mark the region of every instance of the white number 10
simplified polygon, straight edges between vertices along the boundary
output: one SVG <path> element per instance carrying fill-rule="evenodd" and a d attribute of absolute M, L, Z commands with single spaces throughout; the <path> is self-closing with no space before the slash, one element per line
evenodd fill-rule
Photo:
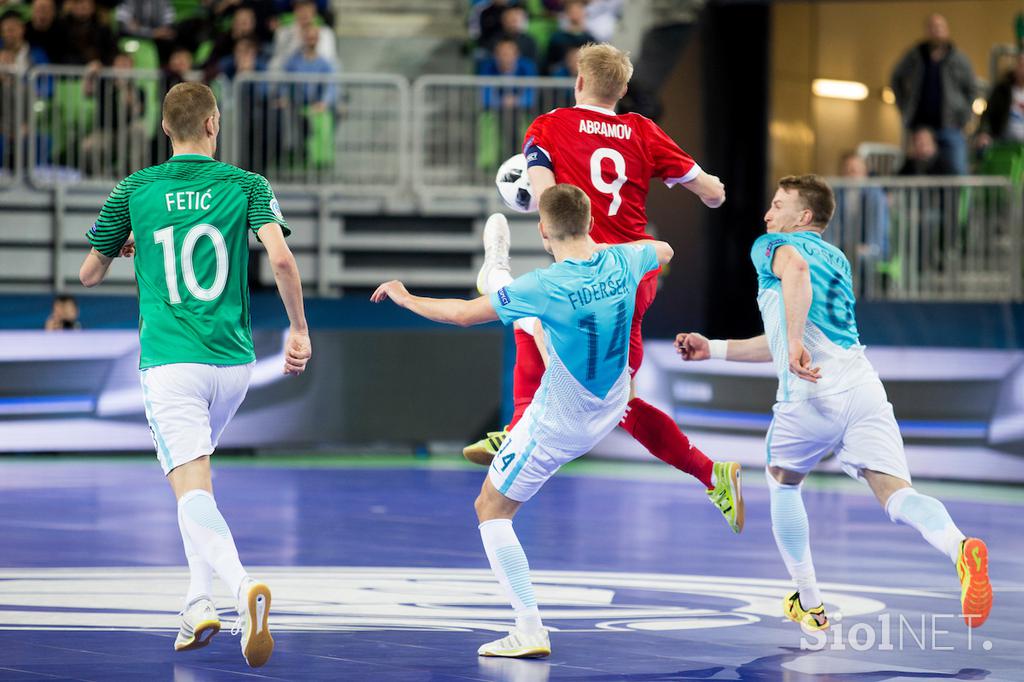
<path fill-rule="evenodd" d="M 627 180 L 625 165 L 625 160 L 621 153 L 611 148 L 599 148 L 593 154 L 590 161 L 591 179 L 593 186 L 600 192 L 612 195 L 613 198 L 608 211 L 608 216 L 615 216 L 620 208 L 622 201 L 620 190 Z M 604 181 L 601 164 L 604 159 L 609 159 L 613 162 L 616 177 L 611 183 Z"/>
<path fill-rule="evenodd" d="M 181 255 L 182 274 L 187 289 L 195 298 L 205 301 L 211 301 L 219 297 L 225 288 L 228 272 L 228 260 L 226 244 L 223 237 L 217 228 L 209 224 L 200 224 L 191 228 L 186 235 L 182 246 Z M 163 247 L 165 275 L 170 302 L 175 305 L 181 302 L 177 280 L 177 269 L 174 249 L 173 226 L 169 226 L 154 232 L 154 241 Z M 213 284 L 208 288 L 202 287 L 196 278 L 193 257 L 196 244 L 202 236 L 209 238 L 214 248 L 216 263 L 216 272 Z"/>

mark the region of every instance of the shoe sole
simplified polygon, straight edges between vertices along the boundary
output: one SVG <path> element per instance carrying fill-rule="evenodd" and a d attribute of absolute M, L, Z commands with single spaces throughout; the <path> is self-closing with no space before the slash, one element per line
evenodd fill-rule
<path fill-rule="evenodd" d="M 982 540 L 975 538 L 971 538 L 965 541 L 963 548 L 964 559 L 968 566 L 969 586 L 962 602 L 963 611 L 967 625 L 973 628 L 980 627 L 987 619 L 991 611 L 993 600 L 993 595 L 988 573 L 988 553 L 986 544 Z"/>
<path fill-rule="evenodd" d="M 468 448 L 463 448 L 463 457 L 470 462 L 481 466 L 488 467 L 492 464 L 494 455 L 484 450 Z"/>
<path fill-rule="evenodd" d="M 742 532 L 745 521 L 745 506 L 742 493 L 741 474 L 741 466 L 737 463 L 733 463 L 729 468 L 729 476 L 730 482 L 733 492 L 733 502 L 735 506 L 736 518 L 734 532 L 738 534 Z"/>
<path fill-rule="evenodd" d="M 203 648 L 207 646 L 215 635 L 219 633 L 221 626 L 220 622 L 216 621 L 202 621 L 197 625 L 191 641 L 187 644 L 181 647 L 175 646 L 175 651 L 180 652 L 189 651 Z"/>
<path fill-rule="evenodd" d="M 265 665 L 270 658 L 274 647 L 274 641 L 270 633 L 268 623 L 271 601 L 271 593 L 269 587 L 261 583 L 256 583 L 249 588 L 247 599 L 249 626 L 249 638 L 243 653 L 248 665 L 254 669 Z"/>
<path fill-rule="evenodd" d="M 534 647 L 534 648 L 515 650 L 507 652 L 487 652 L 479 654 L 480 656 L 489 657 L 514 658 L 543 658 L 549 656 L 551 652 L 550 648 L 544 648 Z"/>

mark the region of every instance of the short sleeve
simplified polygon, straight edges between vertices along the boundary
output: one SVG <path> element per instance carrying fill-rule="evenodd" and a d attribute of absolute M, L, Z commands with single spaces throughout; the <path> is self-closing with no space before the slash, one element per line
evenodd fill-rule
<path fill-rule="evenodd" d="M 790 240 L 784 235 L 776 233 L 762 235 L 755 241 L 751 251 L 751 259 L 754 266 L 755 270 L 759 276 L 776 277 L 773 271 L 772 266 L 774 255 L 777 249 L 784 245 L 790 245 Z"/>
<path fill-rule="evenodd" d="M 121 249 L 131 233 L 131 224 L 129 208 L 130 191 L 127 177 L 114 188 L 102 207 L 97 219 L 87 234 L 87 238 L 92 247 L 105 256 L 113 258 L 118 256 Z"/>
<path fill-rule="evenodd" d="M 541 116 L 534 120 L 528 129 L 524 138 L 523 153 L 526 157 L 527 167 L 541 166 L 553 171 L 553 162 L 550 152 L 550 147 L 545 140 L 545 117 Z"/>
<path fill-rule="evenodd" d="M 278 201 L 268 181 L 262 175 L 250 173 L 249 182 L 247 187 L 248 203 L 248 223 L 251 230 L 256 233 L 264 225 L 270 223 L 276 223 L 281 226 L 284 236 L 290 235 L 291 231 L 285 220 Z"/>
<path fill-rule="evenodd" d="M 667 186 L 671 187 L 676 184 L 689 182 L 695 179 L 702 170 L 692 157 L 684 151 L 656 124 L 646 119 L 645 140 L 653 161 L 652 177 L 661 178 Z"/>
<path fill-rule="evenodd" d="M 634 282 L 640 282 L 648 273 L 658 270 L 660 266 L 657 257 L 657 252 L 654 246 L 650 244 L 622 244 L 611 248 L 620 252 L 627 263 L 627 267 Z"/>
<path fill-rule="evenodd" d="M 550 298 L 539 271 L 534 271 L 516 279 L 508 285 L 491 294 L 491 302 L 501 322 L 506 325 L 524 317 L 541 317 L 546 311 Z"/>

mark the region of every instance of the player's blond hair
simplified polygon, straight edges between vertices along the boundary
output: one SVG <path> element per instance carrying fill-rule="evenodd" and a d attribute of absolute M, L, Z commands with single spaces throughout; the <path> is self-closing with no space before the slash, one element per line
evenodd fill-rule
<path fill-rule="evenodd" d="M 172 141 L 191 141 L 200 140 L 205 137 L 205 121 L 216 113 L 217 103 L 212 90 L 204 84 L 195 82 L 184 82 L 173 86 L 164 98 L 163 109 L 163 119 Z"/>
<path fill-rule="evenodd" d="M 812 225 L 823 228 L 827 226 L 835 211 L 836 203 L 833 191 L 826 181 L 818 175 L 809 174 L 798 176 L 787 176 L 780 179 L 778 183 L 779 187 L 786 191 L 795 190 L 806 208 L 812 212 Z"/>
<path fill-rule="evenodd" d="M 563 183 L 548 188 L 541 195 L 539 202 L 539 211 L 548 239 L 559 241 L 582 237 L 588 235 L 591 225 L 591 211 L 590 200 L 584 192 L 574 185 Z"/>
<path fill-rule="evenodd" d="M 606 43 L 589 43 L 580 48 L 578 55 L 578 69 L 584 80 L 584 89 L 590 94 L 604 100 L 617 100 L 621 98 L 632 75 L 634 68 L 628 53 Z"/>

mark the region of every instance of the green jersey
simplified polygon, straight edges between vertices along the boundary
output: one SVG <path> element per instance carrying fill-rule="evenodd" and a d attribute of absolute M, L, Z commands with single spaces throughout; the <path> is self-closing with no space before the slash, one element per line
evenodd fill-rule
<path fill-rule="evenodd" d="M 140 369 L 172 363 L 239 365 L 255 360 L 249 312 L 248 269 L 248 234 L 268 223 L 279 223 L 286 236 L 290 233 L 269 183 L 264 177 L 201 155 L 177 155 L 165 163 L 138 171 L 121 181 L 110 194 L 88 236 L 89 243 L 104 256 L 116 257 L 132 232 L 135 240 L 134 264 L 140 305 Z"/>

